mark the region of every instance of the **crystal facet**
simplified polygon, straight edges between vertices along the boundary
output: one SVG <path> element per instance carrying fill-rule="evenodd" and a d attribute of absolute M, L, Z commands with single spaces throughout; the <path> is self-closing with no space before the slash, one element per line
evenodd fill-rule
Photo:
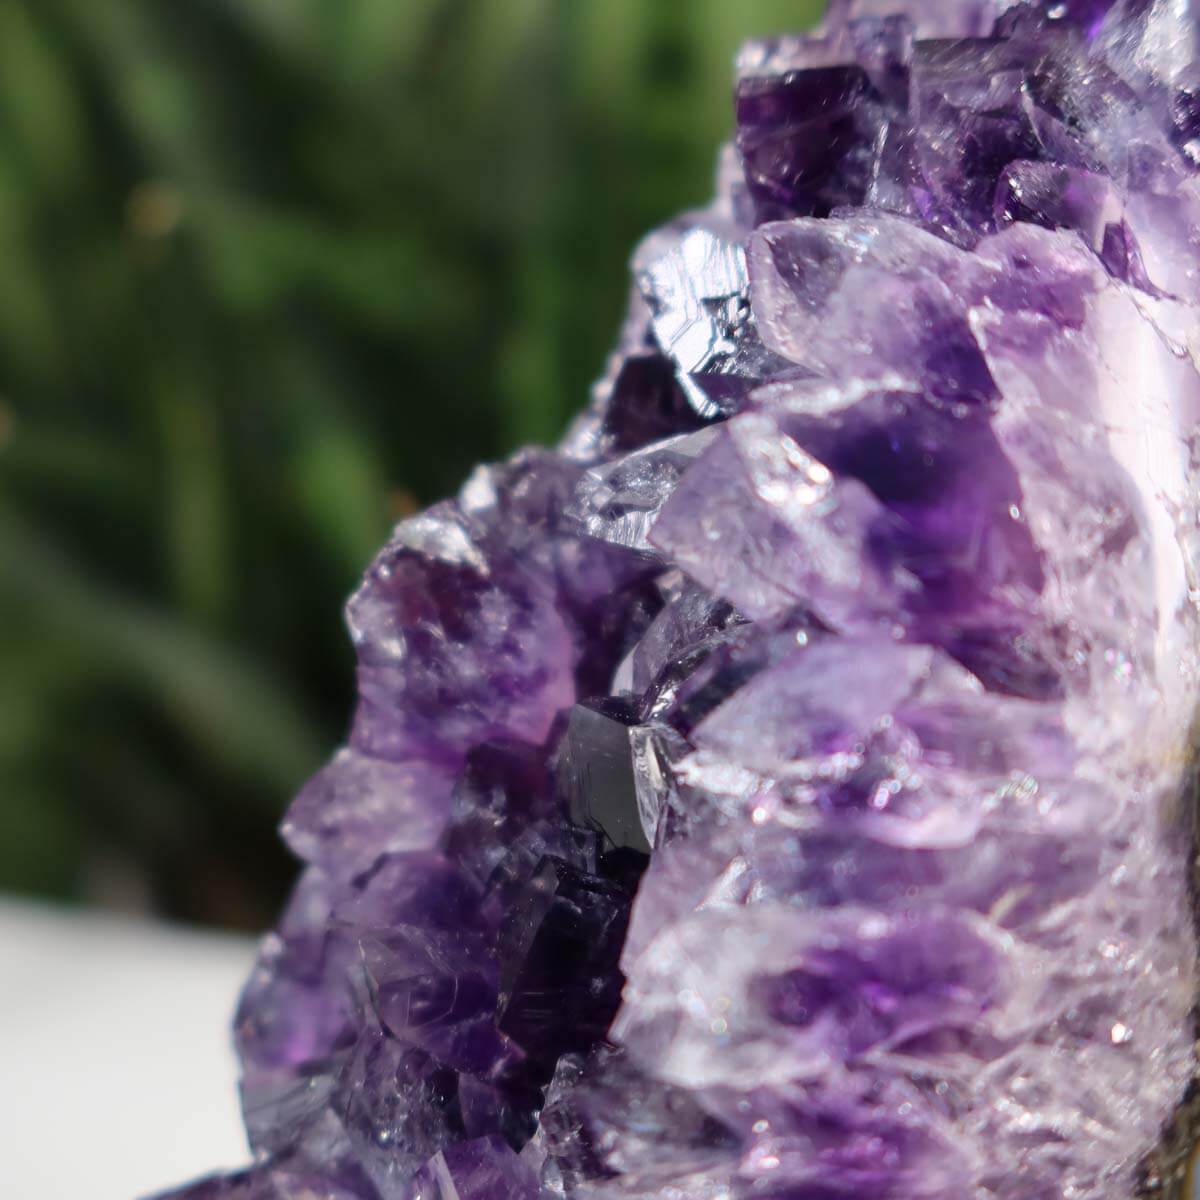
<path fill-rule="evenodd" d="M 560 446 L 475 472 L 458 497 L 400 524 L 348 606 L 359 665 L 359 703 L 348 744 L 293 802 L 283 834 L 307 867 L 245 990 L 236 1021 L 244 1111 L 257 1165 L 175 1193 L 180 1200 L 1117 1200 L 1176 1187 L 1186 1166 L 1197 951 L 1189 886 L 1191 738 L 1200 690 L 1200 339 L 1200 16 L 1169 0 L 834 0 L 819 32 L 749 44 L 738 64 L 736 156 L 723 156 L 715 203 L 652 234 L 635 253 L 632 309 L 606 376 Z"/>

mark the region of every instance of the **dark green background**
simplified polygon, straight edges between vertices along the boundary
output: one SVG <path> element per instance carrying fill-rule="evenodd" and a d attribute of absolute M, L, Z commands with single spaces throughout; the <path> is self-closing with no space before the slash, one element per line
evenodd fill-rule
<path fill-rule="evenodd" d="M 642 232 L 708 195 L 716 147 L 729 133 L 731 59 L 741 38 L 809 24 L 819 5 L 806 0 L 7 0 L 0 4 L 0 888 L 157 910 L 190 919 L 253 927 L 267 920 L 292 869 L 273 832 L 287 797 L 341 737 L 352 700 L 352 662 L 339 617 L 342 598 L 395 517 L 454 488 L 472 463 L 557 434 L 599 370 L 625 304 L 627 254 Z"/>

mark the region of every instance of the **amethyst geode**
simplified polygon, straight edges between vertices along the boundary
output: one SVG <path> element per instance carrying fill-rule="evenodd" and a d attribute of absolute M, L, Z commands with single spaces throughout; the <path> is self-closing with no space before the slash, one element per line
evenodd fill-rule
<path fill-rule="evenodd" d="M 1191 729 L 1197 705 L 1200 225 L 1200 24 L 1185 0 L 1004 5 L 1003 0 L 841 0 L 819 34 L 749 45 L 739 61 L 736 150 L 724 158 L 716 203 L 653 234 L 636 253 L 633 307 L 608 374 L 560 447 L 478 470 L 458 497 L 400 525 L 348 605 L 361 693 L 348 746 L 299 794 L 283 830 L 308 869 L 246 988 L 237 1019 L 245 1114 L 257 1166 L 180 1193 L 231 1200 L 730 1200 L 1117 1200 L 1171 1185 L 1150 1156 L 1191 1080 L 1196 948 L 1189 889 Z"/>

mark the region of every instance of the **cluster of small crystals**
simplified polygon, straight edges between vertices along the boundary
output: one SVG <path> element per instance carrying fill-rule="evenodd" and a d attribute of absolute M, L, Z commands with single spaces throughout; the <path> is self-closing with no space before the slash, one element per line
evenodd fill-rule
<path fill-rule="evenodd" d="M 1198 681 L 1196 595 L 1200 300 L 1200 25 L 1182 0 L 1078 0 L 1008 9 L 1003 0 L 838 0 L 819 34 L 749 45 L 739 61 L 736 149 L 723 158 L 717 202 L 653 234 L 636 253 L 632 309 L 609 373 L 561 446 L 477 471 L 458 496 L 399 526 L 348 606 L 361 694 L 348 745 L 296 798 L 283 834 L 308 867 L 277 931 L 268 937 L 237 1014 L 245 1117 L 257 1165 L 177 1194 L 205 1200 L 1122 1200 L 1190 1079 L 1194 965 L 1183 794 Z"/>

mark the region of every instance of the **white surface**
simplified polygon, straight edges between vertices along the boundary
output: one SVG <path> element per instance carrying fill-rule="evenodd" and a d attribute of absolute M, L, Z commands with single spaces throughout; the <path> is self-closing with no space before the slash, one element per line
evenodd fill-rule
<path fill-rule="evenodd" d="M 131 1200 L 219 1167 L 238 1165 L 248 1158 L 237 1107 L 235 1064 L 228 1034 L 233 1005 L 253 958 L 254 941 L 53 909 L 0 899 L 0 1137 L 4 1161 L 0 1194 L 18 1200 Z"/>

